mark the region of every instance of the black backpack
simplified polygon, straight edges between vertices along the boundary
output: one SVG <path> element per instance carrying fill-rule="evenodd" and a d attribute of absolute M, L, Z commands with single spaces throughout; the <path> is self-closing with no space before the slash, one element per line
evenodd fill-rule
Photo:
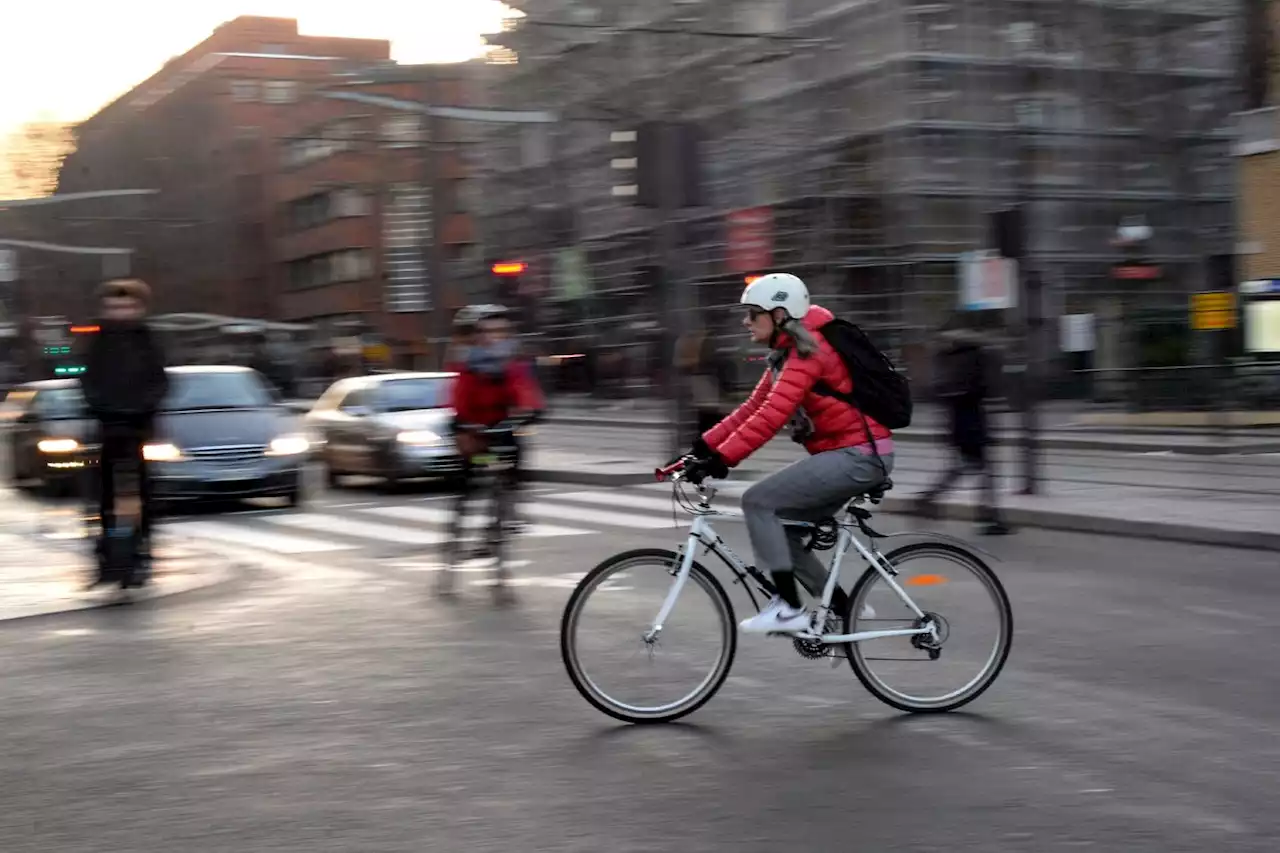
<path fill-rule="evenodd" d="M 910 426 L 913 405 L 908 380 L 894 368 L 892 363 L 871 341 L 864 331 L 853 323 L 839 319 L 833 319 L 818 330 L 841 357 L 853 382 L 852 394 L 842 394 L 821 380 L 814 387 L 815 393 L 841 400 L 853 406 L 888 429 L 895 430 Z"/>

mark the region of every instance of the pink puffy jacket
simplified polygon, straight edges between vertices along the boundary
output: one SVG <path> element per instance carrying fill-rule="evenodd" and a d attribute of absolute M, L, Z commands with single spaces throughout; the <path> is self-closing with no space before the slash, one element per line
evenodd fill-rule
<path fill-rule="evenodd" d="M 785 427 L 799 408 L 803 407 L 813 424 L 813 432 L 804 445 L 810 454 L 860 445 L 891 437 L 891 431 L 867 416 L 865 429 L 862 415 L 853 406 L 834 398 L 815 393 L 812 388 L 820 379 L 844 395 L 852 392 L 853 384 L 842 359 L 817 329 L 833 319 L 831 311 L 812 305 L 802 322 L 819 344 L 818 352 L 804 358 L 795 352 L 791 337 L 780 335 L 776 348 L 790 351 L 776 380 L 768 368 L 747 400 L 703 436 L 703 440 L 732 467 L 737 465 L 775 436 Z"/>

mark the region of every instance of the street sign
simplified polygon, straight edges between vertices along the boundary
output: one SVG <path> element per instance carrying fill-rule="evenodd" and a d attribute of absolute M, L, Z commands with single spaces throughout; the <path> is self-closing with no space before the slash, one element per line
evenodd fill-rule
<path fill-rule="evenodd" d="M 1239 285 L 1240 293 L 1250 295 L 1280 295 L 1280 279 L 1263 279 L 1243 282 Z"/>
<path fill-rule="evenodd" d="M 16 281 L 17 277 L 17 256 L 15 251 L 11 249 L 0 249 L 0 282 L 9 283 Z"/>
<path fill-rule="evenodd" d="M 1060 348 L 1063 353 L 1090 352 L 1096 350 L 1095 318 L 1093 314 L 1089 313 L 1060 315 Z"/>
<path fill-rule="evenodd" d="M 743 274 L 767 272 L 773 261 L 774 224 L 772 207 L 766 206 L 736 210 L 728 214 L 727 221 L 729 266 L 731 272 Z"/>
<path fill-rule="evenodd" d="M 1191 325 L 1194 330 L 1206 331 L 1232 329 L 1237 323 L 1234 294 L 1229 291 L 1210 291 L 1192 294 L 1191 299 Z"/>
<path fill-rule="evenodd" d="M 959 270 L 961 276 L 959 298 L 960 308 L 967 311 L 1009 309 L 1017 307 L 1017 262 L 1001 256 L 993 251 L 984 250 L 963 253 L 960 259 Z"/>

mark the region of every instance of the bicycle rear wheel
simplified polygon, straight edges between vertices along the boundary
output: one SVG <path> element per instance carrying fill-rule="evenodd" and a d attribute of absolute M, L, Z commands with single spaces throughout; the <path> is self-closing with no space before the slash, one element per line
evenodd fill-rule
<path fill-rule="evenodd" d="M 696 561 L 678 600 L 656 641 L 645 640 L 678 571 L 681 557 L 675 552 L 661 549 L 642 549 L 619 554 L 596 566 L 578 585 L 566 605 L 561 624 L 561 652 L 568 674 L 580 694 L 597 709 L 615 718 L 633 723 L 671 722 L 696 710 L 715 694 L 728 676 L 736 650 L 737 634 L 732 605 L 719 581 Z M 595 651 L 597 644 L 608 650 L 601 654 Z"/>
<path fill-rule="evenodd" d="M 924 542 L 910 544 L 889 553 L 883 558 L 896 569 L 895 581 L 938 628 L 938 643 L 927 634 L 877 639 L 847 644 L 845 652 L 858 679 L 874 696 L 892 707 L 911 712 L 943 712 L 959 708 L 981 695 L 996 679 L 1010 652 L 1013 627 L 1011 607 L 1000 581 L 980 558 L 954 544 Z M 852 589 L 844 619 L 844 633 L 916 627 L 924 624 L 875 569 L 869 567 Z M 925 686 L 936 678 L 939 687 Z"/>

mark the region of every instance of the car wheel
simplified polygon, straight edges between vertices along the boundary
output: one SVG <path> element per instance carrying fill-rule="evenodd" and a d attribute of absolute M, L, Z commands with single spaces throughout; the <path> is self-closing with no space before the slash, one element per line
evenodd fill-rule
<path fill-rule="evenodd" d="M 327 486 L 332 489 L 338 489 L 342 488 L 342 474 L 333 464 L 332 457 L 326 454 L 323 460 L 325 468 L 325 481 Z"/>
<path fill-rule="evenodd" d="M 383 481 L 385 490 L 392 492 L 399 492 L 403 486 L 403 480 L 392 451 L 385 451 L 380 454 L 381 462 L 378 473 Z"/>

